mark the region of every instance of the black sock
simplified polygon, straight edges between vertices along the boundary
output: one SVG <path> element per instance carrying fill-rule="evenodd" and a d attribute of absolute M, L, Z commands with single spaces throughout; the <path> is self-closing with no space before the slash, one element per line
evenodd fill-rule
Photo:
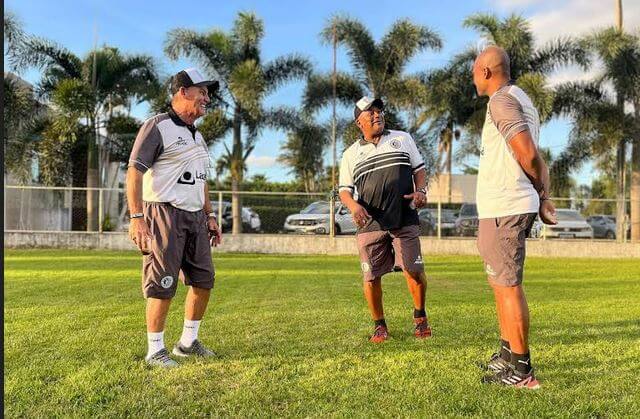
<path fill-rule="evenodd" d="M 413 313 L 414 318 L 421 318 L 426 317 L 426 311 L 423 307 L 423 309 L 414 309 L 414 315 Z"/>
<path fill-rule="evenodd" d="M 511 358 L 511 362 L 514 366 L 517 371 L 523 374 L 528 374 L 531 370 L 531 366 L 530 353 L 528 352 L 525 354 L 518 354 L 512 351 Z"/>
<path fill-rule="evenodd" d="M 377 320 L 374 321 L 376 327 L 380 326 L 384 326 L 386 328 L 387 326 L 384 318 Z"/>
<path fill-rule="evenodd" d="M 508 362 L 511 362 L 511 358 L 512 354 L 510 349 L 510 345 L 508 341 L 501 339 L 500 340 L 500 350 L 499 354 L 502 359 Z"/>

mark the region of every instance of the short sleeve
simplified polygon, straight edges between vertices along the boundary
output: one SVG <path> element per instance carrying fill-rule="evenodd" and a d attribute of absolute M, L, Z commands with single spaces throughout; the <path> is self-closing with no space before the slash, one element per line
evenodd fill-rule
<path fill-rule="evenodd" d="M 406 139 L 408 147 L 409 155 L 413 173 L 417 172 L 425 167 L 424 160 L 421 154 L 418 149 L 416 144 L 412 137 L 407 133 Z"/>
<path fill-rule="evenodd" d="M 508 143 L 516 134 L 529 129 L 523 110 L 522 106 L 518 100 L 512 95 L 507 92 L 499 91 L 493 96 L 489 102 L 489 110 L 491 118 L 500 133 Z"/>
<path fill-rule="evenodd" d="M 349 157 L 348 149 L 343 155 L 341 161 L 339 177 L 339 192 L 347 191 L 353 194 L 354 192 L 353 175 Z"/>
<path fill-rule="evenodd" d="M 129 160 L 128 167 L 134 167 L 143 173 L 151 168 L 163 151 L 163 143 L 161 134 L 154 120 L 151 119 L 146 121 L 140 129 L 134 143 Z"/>

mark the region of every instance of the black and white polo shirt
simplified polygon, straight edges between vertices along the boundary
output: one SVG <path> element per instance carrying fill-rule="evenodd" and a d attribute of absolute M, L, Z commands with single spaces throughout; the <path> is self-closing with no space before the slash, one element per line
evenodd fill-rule
<path fill-rule="evenodd" d="M 143 173 L 143 201 L 150 202 L 166 202 L 177 208 L 192 212 L 203 209 L 205 200 L 204 191 L 204 184 L 207 180 L 207 170 L 210 166 L 209 154 L 207 146 L 202 135 L 194 126 L 185 124 L 174 111 L 157 115 L 145 121 L 138 134 L 131 152 L 129 163 L 129 167 L 134 167 Z"/>
<path fill-rule="evenodd" d="M 402 196 L 414 192 L 413 174 L 424 168 L 424 161 L 416 146 L 415 142 L 408 133 L 400 131 L 386 130 L 376 145 L 362 139 L 345 150 L 341 161 L 339 187 L 340 191 L 350 191 L 359 204 L 363 205 L 372 218 L 372 221 L 358 231 L 361 232 L 396 229 L 408 225 L 418 225 L 419 221 L 416 210 L 409 207 L 411 201 Z"/>

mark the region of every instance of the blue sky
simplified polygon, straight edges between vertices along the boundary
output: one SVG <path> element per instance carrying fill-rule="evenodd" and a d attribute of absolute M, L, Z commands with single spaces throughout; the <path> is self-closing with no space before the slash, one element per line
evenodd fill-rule
<path fill-rule="evenodd" d="M 265 21 L 265 35 L 262 45 L 265 62 L 283 54 L 297 52 L 307 56 L 318 71 L 329 71 L 331 67 L 331 48 L 321 43 L 318 35 L 329 17 L 336 13 L 344 13 L 361 20 L 378 40 L 396 19 L 407 17 L 438 32 L 444 40 L 444 47 L 440 52 L 427 51 L 415 57 L 407 68 L 407 72 L 416 72 L 443 65 L 453 54 L 480 41 L 476 33 L 462 27 L 463 18 L 475 12 L 491 12 L 502 16 L 513 12 L 520 13 L 530 19 L 533 31 L 541 43 L 558 36 L 582 34 L 593 28 L 613 24 L 613 1 L 587 0 L 524 0 L 438 1 L 384 1 L 368 2 L 344 1 L 222 1 L 180 2 L 163 0 L 150 2 L 113 0 L 109 1 L 87 0 L 5 0 L 5 10 L 16 14 L 28 32 L 57 42 L 79 55 L 86 55 L 93 46 L 96 32 L 99 45 L 107 44 L 131 53 L 146 53 L 156 58 L 163 76 L 195 64 L 184 60 L 172 62 L 163 55 L 162 47 L 168 30 L 179 27 L 202 31 L 215 27 L 229 30 L 238 11 L 253 11 Z M 286 133 L 265 129 L 249 162 L 249 175 L 264 173 L 272 180 L 291 180 L 287 168 L 274 162 Z M 553 120 L 541 132 L 541 146 L 550 147 L 554 154 L 560 153 L 566 143 L 570 124 L 565 120 Z M 298 106 L 304 85 L 300 82 L 285 86 L 267 98 L 267 104 Z M 638 28 L 640 24 L 640 2 L 625 0 L 625 25 Z M 560 71 L 550 79 L 550 83 L 577 78 L 588 78 L 594 75 L 575 68 Z M 350 71 L 349 62 L 343 50 L 338 53 L 338 70 Z M 578 173 L 581 183 L 589 182 L 591 170 L 587 166 Z M 31 70 L 21 75 L 29 81 L 38 82 L 39 72 Z M 148 114 L 145 105 L 134 108 L 134 116 L 144 119 Z M 215 160 L 219 149 L 214 147 L 211 154 Z M 349 109 L 343 108 L 338 111 L 346 114 Z"/>

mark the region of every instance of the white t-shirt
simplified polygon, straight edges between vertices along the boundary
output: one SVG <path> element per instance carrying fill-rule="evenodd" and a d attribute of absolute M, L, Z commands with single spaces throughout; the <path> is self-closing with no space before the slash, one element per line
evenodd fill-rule
<path fill-rule="evenodd" d="M 167 113 L 160 114 L 147 120 L 140 129 L 131 152 L 129 163 L 129 167 L 135 167 L 143 173 L 143 202 L 166 202 L 177 208 L 191 212 L 202 210 L 205 202 L 204 185 L 207 180 L 207 171 L 210 166 L 208 149 L 203 137 L 194 127 L 186 124 L 172 110 Z"/>
<path fill-rule="evenodd" d="M 528 130 L 536 146 L 538 145 L 540 124 L 538 112 L 522 89 L 514 85 L 506 85 L 490 97 L 483 129 L 476 195 L 478 214 L 479 218 L 490 218 L 538 212 L 539 206 L 539 194 L 515 158 L 509 144 L 510 140 L 518 133 Z"/>

